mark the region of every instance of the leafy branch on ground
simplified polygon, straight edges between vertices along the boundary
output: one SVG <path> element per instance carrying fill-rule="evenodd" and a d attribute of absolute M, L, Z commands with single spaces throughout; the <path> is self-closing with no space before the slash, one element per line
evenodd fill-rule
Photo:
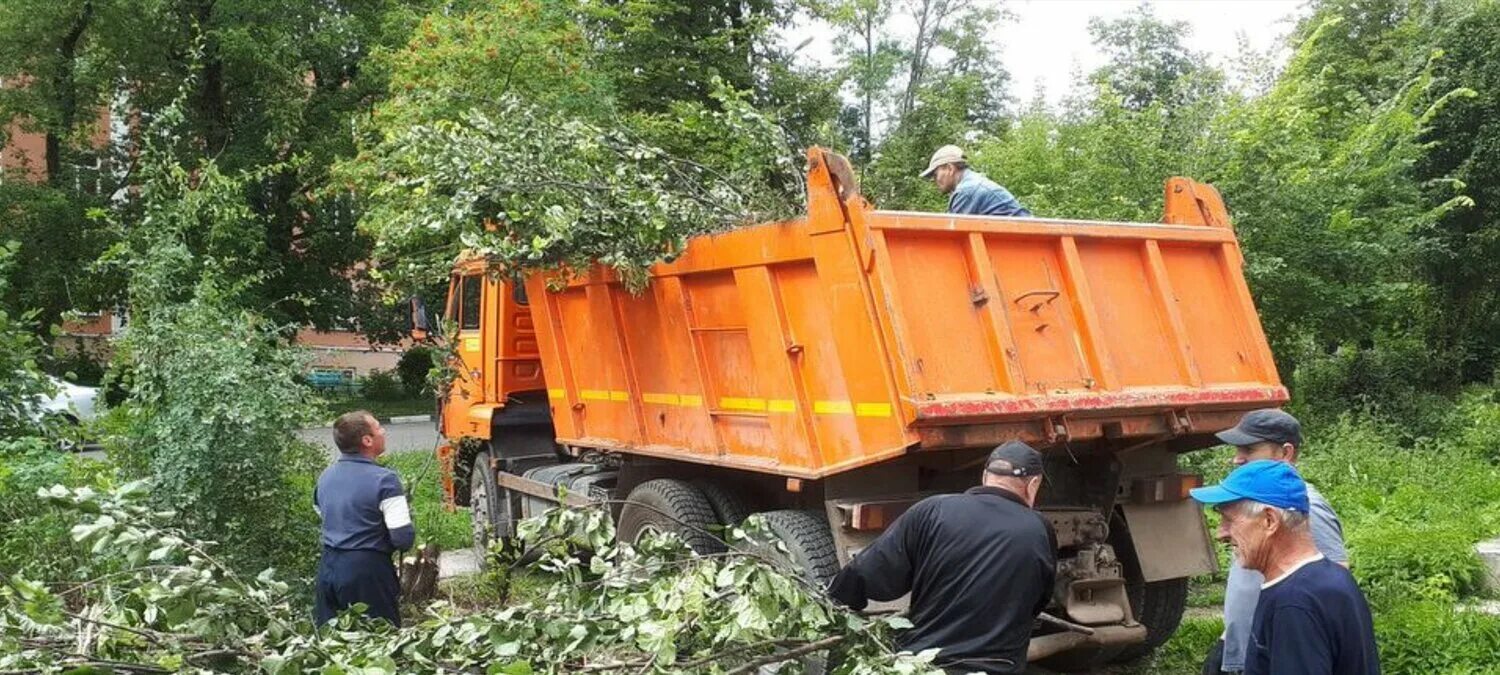
<path fill-rule="evenodd" d="M 698 557 L 673 535 L 648 536 L 636 545 L 618 544 L 607 508 L 557 509 L 521 524 L 517 539 L 497 545 L 493 552 L 497 566 L 531 565 L 546 582 L 532 597 L 467 613 L 440 601 L 423 609 L 420 619 L 399 630 L 346 612 L 325 630 L 314 630 L 299 595 L 270 569 L 252 577 L 239 574 L 215 555 L 216 547 L 172 525 L 175 514 L 150 507 L 146 482 L 135 482 L 110 491 L 53 486 L 38 495 L 75 514 L 71 535 L 112 570 L 84 581 L 50 583 L 15 575 L 5 577 L 0 600 L 0 670 L 49 673 L 92 664 L 128 672 L 345 672 L 386 673 L 439 672 L 539 673 L 678 672 L 747 673 L 764 664 L 786 663 L 782 672 L 795 672 L 809 653 L 831 654 L 832 674 L 930 674 L 929 655 L 896 654 L 889 648 L 891 631 L 909 624 L 897 617 L 866 618 L 845 611 L 749 549 L 756 530 L 732 532 L 730 553 Z"/>

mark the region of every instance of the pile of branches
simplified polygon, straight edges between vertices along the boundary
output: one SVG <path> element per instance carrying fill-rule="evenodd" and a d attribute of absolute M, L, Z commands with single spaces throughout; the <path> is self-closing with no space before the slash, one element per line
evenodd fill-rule
<path fill-rule="evenodd" d="M 531 596 L 473 612 L 436 601 L 400 630 L 347 613 L 319 631 L 310 625 L 307 604 L 270 570 L 252 578 L 238 575 L 212 556 L 213 544 L 192 539 L 166 525 L 172 515 L 146 507 L 146 484 L 135 483 L 109 493 L 54 487 L 40 496 L 79 515 L 72 535 L 95 551 L 98 576 L 82 583 L 51 584 L 10 576 L 0 582 L 0 673 L 59 673 L 81 668 L 120 673 L 210 672 L 323 673 L 752 673 L 757 672 L 930 673 L 929 655 L 895 654 L 888 645 L 891 631 L 906 625 L 900 617 L 864 618 L 833 607 L 822 594 L 752 552 L 766 546 L 733 534 L 729 553 L 695 556 L 673 535 L 647 539 L 637 546 L 617 544 L 609 515 L 605 509 L 559 509 L 521 524 L 517 540 L 497 545 L 492 554 L 496 570 L 532 567 L 546 584 Z"/>
<path fill-rule="evenodd" d="M 383 275 L 399 283 L 423 284 L 444 275 L 459 242 L 464 250 L 487 257 L 498 268 L 583 270 L 596 262 L 616 270 L 633 290 L 643 287 L 649 265 L 678 254 L 691 236 L 795 215 L 804 196 L 799 158 L 782 130 L 743 99 L 721 91 L 719 110 L 681 109 L 668 121 L 623 118 L 587 119 L 507 94 L 497 100 L 476 101 L 462 114 L 393 130 L 344 167 L 344 175 L 365 206 L 360 227 L 375 238 Z M 692 147 L 669 150 L 652 140 L 671 141 Z"/>

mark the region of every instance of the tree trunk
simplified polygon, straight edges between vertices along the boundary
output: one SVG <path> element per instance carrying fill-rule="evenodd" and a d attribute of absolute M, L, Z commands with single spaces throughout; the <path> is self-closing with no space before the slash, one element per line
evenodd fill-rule
<path fill-rule="evenodd" d="M 228 117 L 224 77 L 224 66 L 212 28 L 213 13 L 217 0 L 199 0 L 194 7 L 194 17 L 204 37 L 203 60 L 198 102 L 205 150 L 210 155 L 217 155 L 228 143 Z"/>
<path fill-rule="evenodd" d="M 60 42 L 58 48 L 59 60 L 53 83 L 57 98 L 59 116 L 57 126 L 46 131 L 44 152 L 47 183 L 55 185 L 64 180 L 63 169 L 64 138 L 72 133 L 77 117 L 77 96 L 74 75 L 74 67 L 80 42 L 92 19 L 93 5 L 91 0 L 85 0 L 78 16 Z"/>

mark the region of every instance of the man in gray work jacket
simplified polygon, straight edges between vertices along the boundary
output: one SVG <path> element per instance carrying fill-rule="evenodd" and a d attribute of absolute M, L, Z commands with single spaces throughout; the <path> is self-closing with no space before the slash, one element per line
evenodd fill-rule
<path fill-rule="evenodd" d="M 1225 634 L 1211 650 L 1202 670 L 1205 675 L 1244 672 L 1252 623 L 1264 579 L 1261 573 L 1242 567 L 1236 557 L 1230 566 L 1224 602 Z M 1232 463 L 1238 467 L 1257 460 L 1273 460 L 1295 465 L 1303 442 L 1300 424 L 1294 416 L 1277 409 L 1262 409 L 1245 414 L 1235 427 L 1217 434 L 1218 439 L 1237 448 Z M 1308 517 L 1314 546 L 1330 561 L 1348 567 L 1348 555 L 1344 545 L 1340 520 L 1328 502 L 1310 483 L 1306 487 L 1310 507 Z"/>
<path fill-rule="evenodd" d="M 385 451 L 385 431 L 377 420 L 367 411 L 354 411 L 339 417 L 334 426 L 335 441 L 341 456 L 320 475 L 313 497 L 314 507 L 322 519 L 323 552 L 315 583 L 315 622 L 320 626 L 356 602 L 366 605 L 366 616 L 382 618 L 399 627 L 399 584 L 391 557 L 394 551 L 411 548 L 415 535 L 407 502 L 397 474 L 373 461 Z"/>

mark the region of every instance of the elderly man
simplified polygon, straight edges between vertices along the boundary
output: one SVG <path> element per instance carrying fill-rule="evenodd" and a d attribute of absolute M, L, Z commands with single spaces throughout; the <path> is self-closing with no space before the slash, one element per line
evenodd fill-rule
<path fill-rule="evenodd" d="M 1020 217 L 1031 217 L 1031 212 L 1022 206 L 1011 193 L 982 174 L 969 168 L 964 152 L 958 146 L 948 145 L 940 148 L 933 155 L 926 170 L 919 175 L 923 178 L 932 178 L 941 192 L 949 196 L 948 213 Z"/>
<path fill-rule="evenodd" d="M 951 672 L 1024 673 L 1032 623 L 1051 598 L 1055 575 L 1056 538 L 1048 521 L 1032 509 L 1042 484 L 1042 455 L 1024 443 L 1013 441 L 993 449 L 982 474 L 982 484 L 961 494 L 932 496 L 912 506 L 832 580 L 829 594 L 856 611 L 865 608 L 869 600 L 891 601 L 911 592 L 909 617 L 914 626 L 899 637 L 900 648 L 915 652 L 939 648 L 935 663 Z"/>
<path fill-rule="evenodd" d="M 1257 459 L 1235 469 L 1220 485 L 1191 490 L 1193 498 L 1216 509 L 1221 517 L 1218 538 L 1233 545 L 1236 562 L 1265 576 L 1254 615 L 1244 672 L 1248 675 L 1379 675 L 1379 665 L 1371 613 L 1365 599 L 1348 569 L 1327 559 L 1315 546 L 1309 522 L 1309 501 L 1307 487 L 1290 463 Z"/>
<path fill-rule="evenodd" d="M 315 584 L 315 622 L 320 626 L 354 603 L 364 603 L 367 616 L 384 619 L 399 627 L 399 584 L 391 556 L 394 551 L 411 548 L 415 535 L 405 495 L 396 473 L 375 463 L 375 459 L 385 451 L 385 433 L 379 422 L 366 410 L 343 414 L 334 424 L 335 442 L 342 455 L 320 475 L 313 495 L 314 507 L 321 517 L 323 550 Z"/>
<path fill-rule="evenodd" d="M 1230 565 L 1224 603 L 1225 634 L 1223 638 L 1212 648 L 1203 668 L 1205 675 L 1243 672 L 1251 631 L 1251 625 L 1264 578 L 1257 572 L 1239 565 L 1237 561 Z M 1277 409 L 1263 409 L 1246 413 L 1235 427 L 1217 435 L 1220 440 L 1237 448 L 1232 462 L 1236 467 L 1258 460 L 1270 460 L 1295 465 L 1303 445 L 1300 423 L 1294 416 Z M 1313 486 L 1308 484 L 1306 488 L 1309 504 L 1310 529 L 1315 546 L 1328 560 L 1348 567 L 1348 557 L 1343 541 L 1341 523 L 1333 508 Z"/>

